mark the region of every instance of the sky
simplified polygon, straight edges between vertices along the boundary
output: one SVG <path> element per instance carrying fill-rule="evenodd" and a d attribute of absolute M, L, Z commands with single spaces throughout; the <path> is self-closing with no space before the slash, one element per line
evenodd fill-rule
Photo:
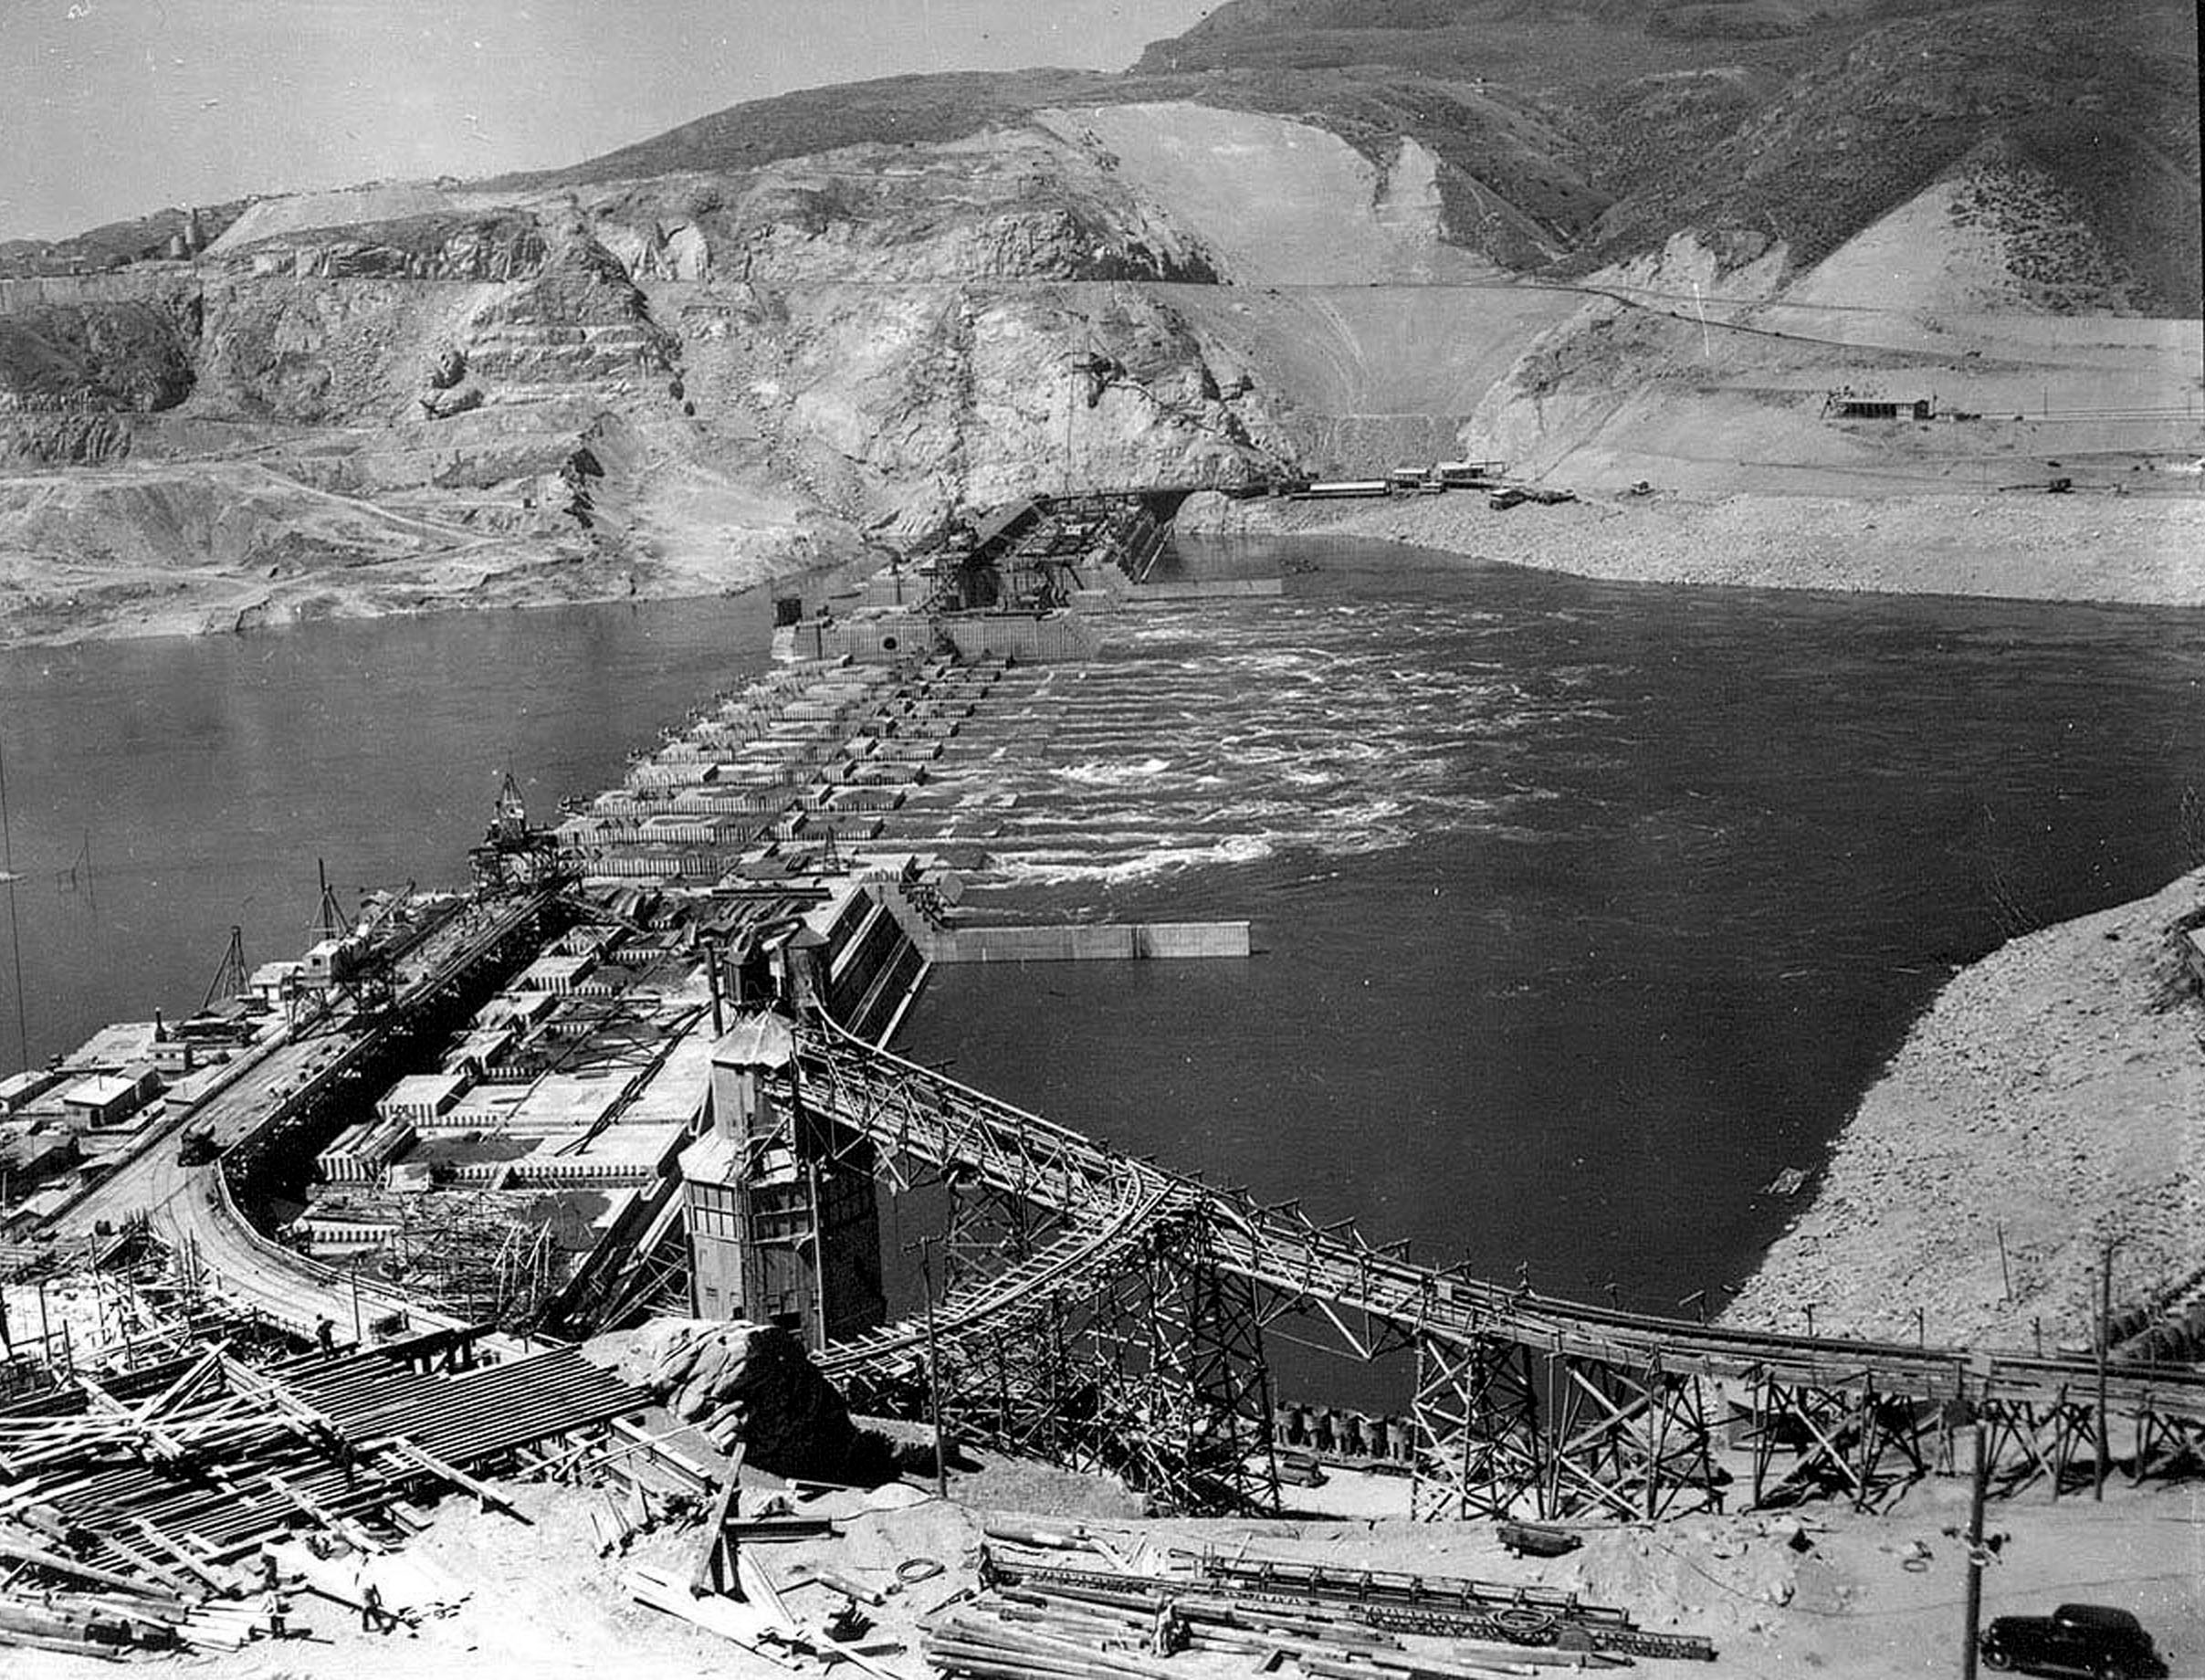
<path fill-rule="evenodd" d="M 57 237 L 167 206 L 384 179 L 478 175 L 573 163 L 744 100 L 800 88 L 915 71 L 1045 66 L 1124 69 L 1148 41 L 1177 34 L 1216 5 L 1213 0 L 0 0 L 0 237 Z"/>

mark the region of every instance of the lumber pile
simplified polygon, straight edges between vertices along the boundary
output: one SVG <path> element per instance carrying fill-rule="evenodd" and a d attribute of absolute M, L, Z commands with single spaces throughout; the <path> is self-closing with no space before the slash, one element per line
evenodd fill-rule
<path fill-rule="evenodd" d="M 245 1643 L 260 1625 L 260 1618 L 247 1605 L 223 1602 L 214 1591 L 152 1565 L 146 1580 L 100 1567 L 16 1538 L 22 1529 L 0 1524 L 0 1559 L 10 1566 L 5 1586 L 0 1588 L 0 1643 L 112 1658 L 132 1651 L 234 1650 Z M 224 1581 L 226 1591 L 242 1583 Z"/>
<path fill-rule="evenodd" d="M 533 1443 L 596 1428 L 639 1407 L 643 1396 L 566 1349 L 498 1365 L 454 1369 L 460 1348 L 425 1341 L 370 1352 L 291 1359 L 256 1369 L 218 1341 L 142 1369 L 99 1376 L 79 1372 L 52 1390 L 0 1409 L 0 1643 L 100 1655 L 175 1648 L 235 1649 L 268 1626 L 282 1600 L 262 1570 L 261 1554 L 277 1551 L 279 1580 L 358 1609 L 364 1581 L 373 1580 L 385 1610 L 430 1613 L 465 1594 L 394 1563 L 387 1548 L 421 1522 L 415 1499 L 461 1491 L 521 1522 L 528 1518 L 477 1471 Z M 300 1530 L 319 1537 L 317 1548 L 286 1545 Z"/>

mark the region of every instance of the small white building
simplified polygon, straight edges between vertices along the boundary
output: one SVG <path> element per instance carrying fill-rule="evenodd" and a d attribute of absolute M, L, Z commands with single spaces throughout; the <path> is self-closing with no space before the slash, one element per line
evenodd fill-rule
<path fill-rule="evenodd" d="M 303 971 L 304 964 L 294 958 L 264 962 L 253 971 L 247 984 L 248 993 L 257 1002 L 271 1010 L 281 1007 L 293 980 Z"/>
<path fill-rule="evenodd" d="M 456 1106 L 473 1081 L 465 1068 L 440 1073 L 409 1075 L 398 1080 L 376 1104 L 377 1114 L 386 1121 L 404 1121 L 417 1125 L 431 1124 Z"/>
<path fill-rule="evenodd" d="M 82 1080 L 60 1093 L 59 1103 L 71 1122 L 85 1127 L 110 1127 L 121 1124 L 138 1112 L 162 1087 L 160 1078 L 150 1066 L 135 1066 L 113 1074 L 98 1075 Z"/>
<path fill-rule="evenodd" d="M 0 1117 L 10 1116 L 19 1112 L 68 1076 L 58 1069 L 41 1068 L 26 1070 L 0 1078 Z"/>
<path fill-rule="evenodd" d="M 591 955 L 548 955 L 540 957 L 527 966 L 512 983 L 511 990 L 516 992 L 565 995 L 573 992 L 595 965 L 596 958 Z"/>

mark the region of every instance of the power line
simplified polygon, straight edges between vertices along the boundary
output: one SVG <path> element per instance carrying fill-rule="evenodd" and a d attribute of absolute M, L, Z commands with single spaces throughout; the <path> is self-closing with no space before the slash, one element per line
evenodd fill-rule
<path fill-rule="evenodd" d="M 26 1008 L 11 835 L 7 813 L 4 748 L 0 748 L 0 878 L 6 886 L 13 964 L 16 1013 L 18 1038 L 18 1053 L 24 1066 L 27 1068 L 30 1059 L 26 1022 Z"/>

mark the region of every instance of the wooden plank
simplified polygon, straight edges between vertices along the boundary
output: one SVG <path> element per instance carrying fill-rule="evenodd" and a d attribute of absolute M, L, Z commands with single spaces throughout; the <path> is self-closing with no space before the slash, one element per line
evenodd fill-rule
<path fill-rule="evenodd" d="M 198 1559 L 180 1543 L 164 1533 L 148 1517 L 140 1515 L 131 1520 L 144 1538 L 178 1561 L 194 1577 L 219 1595 L 226 1590 L 226 1584 L 211 1573 Z"/>
<path fill-rule="evenodd" d="M 363 1552 L 381 1552 L 383 1549 L 359 1523 L 329 1508 L 302 1493 L 276 1473 L 268 1471 L 263 1479 L 282 1496 L 312 1517 L 326 1528 L 350 1542 Z"/>
<path fill-rule="evenodd" d="M 136 1409 L 136 1414 L 141 1423 L 149 1423 L 179 1401 L 206 1377 L 219 1369 L 224 1344 L 218 1343 L 210 1348 L 168 1387 Z"/>
<path fill-rule="evenodd" d="M 153 1581 L 180 1594 L 190 1592 L 194 1590 L 184 1578 L 131 1545 L 111 1530 L 95 1531 L 100 1542 Z"/>
<path fill-rule="evenodd" d="M 688 1583 L 691 1593 L 698 1596 L 719 1590 L 728 1583 L 718 1568 L 723 1550 L 733 1548 L 725 1532 L 728 1519 L 740 1500 L 740 1475 L 730 1475 L 723 1485 L 704 1528 L 704 1539 Z"/>
<path fill-rule="evenodd" d="M 169 1596 L 134 1578 L 73 1559 L 41 1549 L 26 1546 L 0 1536 L 0 1558 L 8 1558 L 142 1597 L 162 1599 Z"/>
<path fill-rule="evenodd" d="M 0 1643 L 53 1651 L 81 1657 L 87 1656 L 111 1662 L 124 1661 L 122 1651 L 100 1642 L 55 1638 L 26 1632 L 0 1629 Z"/>
<path fill-rule="evenodd" d="M 727 1639 L 773 1665 L 794 1672 L 805 1672 L 785 1654 L 769 1648 L 767 1641 L 779 1633 L 753 1607 L 717 1595 L 701 1599 L 691 1597 L 685 1583 L 669 1572 L 638 1565 L 623 1573 L 622 1583 L 632 1598 Z"/>
<path fill-rule="evenodd" d="M 398 1437 L 394 1444 L 401 1453 L 412 1458 L 431 1473 L 475 1495 L 486 1509 L 494 1508 L 502 1511 L 526 1526 L 532 1526 L 533 1521 L 494 1488 L 451 1465 L 409 1438 Z"/>
<path fill-rule="evenodd" d="M 170 1433 L 139 1418 L 131 1410 L 111 1395 L 90 1376 L 79 1374 L 76 1380 L 82 1391 L 101 1410 L 114 1418 L 126 1433 L 142 1438 L 159 1456 L 179 1462 L 188 1454 L 184 1444 Z"/>
<path fill-rule="evenodd" d="M 739 1549 L 736 1554 L 737 1574 L 744 1601 L 768 1618 L 772 1628 L 787 1636 L 795 1636 L 803 1627 L 791 1611 L 766 1567 L 749 1551 Z"/>
<path fill-rule="evenodd" d="M 691 1481 L 698 1492 L 710 1487 L 718 1477 L 710 1466 L 670 1444 L 673 1436 L 689 1432 L 689 1424 L 653 1437 L 642 1426 L 627 1419 L 617 1418 L 610 1421 L 610 1432 L 628 1444 L 607 1457 L 618 1456 L 629 1452 L 641 1452 Z"/>

